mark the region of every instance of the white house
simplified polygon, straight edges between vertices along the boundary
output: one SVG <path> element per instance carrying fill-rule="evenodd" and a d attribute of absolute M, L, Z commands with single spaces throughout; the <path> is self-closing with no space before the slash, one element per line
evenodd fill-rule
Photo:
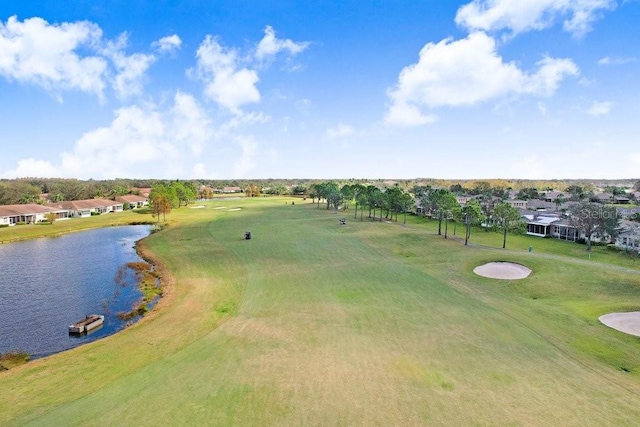
<path fill-rule="evenodd" d="M 479 196 L 471 195 L 456 195 L 456 200 L 459 205 L 463 206 L 467 204 L 467 202 L 473 199 L 475 199 Z"/>
<path fill-rule="evenodd" d="M 527 214 L 523 215 L 523 219 L 526 223 L 527 230 L 526 234 L 534 236 L 543 237 L 552 236 L 552 228 L 553 224 L 561 220 L 559 216 L 551 214 L 547 215 Z"/>
<path fill-rule="evenodd" d="M 97 198 L 95 199 L 81 200 L 60 202 L 57 206 L 70 212 L 70 216 L 77 217 L 87 217 L 93 214 L 102 214 L 112 212 L 119 212 L 123 211 L 123 203 L 106 199 Z"/>
<path fill-rule="evenodd" d="M 551 236 L 562 240 L 574 241 L 575 242 L 579 240 L 585 239 L 584 233 L 575 227 L 571 225 L 569 219 L 561 219 L 553 223 L 550 230 Z"/>
<path fill-rule="evenodd" d="M 123 196 L 119 196 L 115 198 L 117 202 L 124 204 L 128 204 L 131 209 L 135 209 L 144 207 L 149 205 L 149 198 L 147 197 L 135 195 L 125 195 Z"/>
<path fill-rule="evenodd" d="M 634 222 L 628 221 L 622 221 L 618 235 L 615 241 L 615 246 L 624 250 L 637 251 L 640 255 L 640 224 Z"/>
<path fill-rule="evenodd" d="M 56 220 L 61 219 L 66 219 L 70 216 L 68 211 L 64 209 L 36 204 L 20 204 L 16 205 L 0 205 L 0 225 L 14 225 L 18 223 L 23 223 L 28 224 L 46 221 L 48 214 L 53 213 L 56 215 Z"/>

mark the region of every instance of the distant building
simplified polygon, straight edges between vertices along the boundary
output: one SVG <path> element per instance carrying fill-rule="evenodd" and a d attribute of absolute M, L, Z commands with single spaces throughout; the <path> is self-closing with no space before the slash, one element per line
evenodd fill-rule
<path fill-rule="evenodd" d="M 622 249 L 626 250 L 635 251 L 640 254 L 640 224 L 634 222 L 628 221 L 622 221 L 618 234 L 615 241 L 615 246 Z"/>
<path fill-rule="evenodd" d="M 605 203 L 612 203 L 614 200 L 614 196 L 612 193 L 604 192 L 605 193 L 600 193 L 592 196 L 590 199 L 592 202 Z"/>
<path fill-rule="evenodd" d="M 456 195 L 456 200 L 459 205 L 464 206 L 469 201 L 477 198 L 477 196 L 471 195 Z"/>
<path fill-rule="evenodd" d="M 539 211 L 556 211 L 556 205 L 555 203 L 542 200 L 538 199 L 532 199 L 527 201 L 526 208 L 530 210 Z"/>
<path fill-rule="evenodd" d="M 133 192 L 138 194 L 143 197 L 147 197 L 148 198 L 151 192 L 152 188 L 136 188 L 132 190 L 134 191 Z"/>
<path fill-rule="evenodd" d="M 640 207 L 616 207 L 616 212 L 617 210 L 618 216 L 622 219 L 628 219 L 634 215 L 636 214 L 640 214 Z"/>
<path fill-rule="evenodd" d="M 30 224 L 45 221 L 47 220 L 47 215 L 53 212 L 56 216 L 56 220 L 62 219 L 66 219 L 70 216 L 68 211 L 64 209 L 36 204 L 20 204 L 16 205 L 0 205 L 0 225 L 7 225 L 12 226 L 19 223 Z"/>
<path fill-rule="evenodd" d="M 544 193 L 541 199 L 548 202 L 555 202 L 556 199 L 560 198 L 565 200 L 569 199 L 570 195 L 566 193 L 557 191 L 551 191 Z"/>
<path fill-rule="evenodd" d="M 87 217 L 92 215 L 101 214 L 112 212 L 121 212 L 123 209 L 123 203 L 106 199 L 97 198 L 95 199 L 68 201 L 64 201 L 51 206 L 53 206 L 69 211 L 71 217 Z"/>
<path fill-rule="evenodd" d="M 526 234 L 529 235 L 541 237 L 547 237 L 552 235 L 552 225 L 562 219 L 556 215 L 548 215 L 528 214 L 524 214 L 523 218 L 526 224 Z"/>
<path fill-rule="evenodd" d="M 516 200 L 506 200 L 505 203 L 507 203 L 511 205 L 513 207 L 519 209 L 526 209 L 527 207 L 527 201 L 523 200 L 519 200 L 515 199 Z"/>
<path fill-rule="evenodd" d="M 148 197 L 141 196 L 135 195 L 126 195 L 122 196 L 118 196 L 115 198 L 117 202 L 124 204 L 128 204 L 131 209 L 135 209 L 144 207 L 149 205 L 149 201 Z"/>
<path fill-rule="evenodd" d="M 239 187 L 225 187 L 222 189 L 222 193 L 241 193 L 244 191 Z"/>

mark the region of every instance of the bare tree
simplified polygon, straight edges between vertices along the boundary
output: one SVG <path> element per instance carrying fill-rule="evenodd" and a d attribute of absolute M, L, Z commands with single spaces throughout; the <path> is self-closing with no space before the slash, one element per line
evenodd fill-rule
<path fill-rule="evenodd" d="M 570 224 L 584 233 L 587 245 L 587 251 L 591 251 L 592 237 L 605 237 L 614 238 L 617 233 L 616 229 L 619 222 L 617 211 L 614 207 L 606 206 L 599 203 L 595 203 L 584 201 L 571 206 L 570 211 Z"/>

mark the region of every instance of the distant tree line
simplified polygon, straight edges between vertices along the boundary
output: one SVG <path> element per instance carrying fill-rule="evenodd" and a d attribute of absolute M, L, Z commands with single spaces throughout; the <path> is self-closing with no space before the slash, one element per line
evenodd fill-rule
<path fill-rule="evenodd" d="M 459 204 L 454 192 L 449 189 L 435 188 L 428 186 L 414 186 L 409 192 L 396 185 L 381 188 L 375 185 L 347 184 L 340 186 L 335 180 L 312 184 L 308 193 L 314 203 L 328 210 L 347 210 L 354 204 L 354 217 L 363 220 L 365 214 L 369 219 L 382 221 L 384 219 L 397 222 L 399 213 L 403 215 L 403 223 L 406 223 L 406 213 L 416 213 L 416 205 L 420 206 L 420 213 L 438 221 L 438 234 L 448 238 L 451 224 L 456 235 L 458 223 L 464 226 L 465 234 L 464 243 L 468 244 L 473 226 L 484 224 L 486 231 L 490 228 L 499 228 L 503 233 L 503 247 L 506 247 L 507 232 L 523 233 L 523 225 L 520 221 L 521 216 L 518 210 L 508 203 L 502 202 L 495 196 L 489 194 L 471 199 L 463 206 Z"/>
<path fill-rule="evenodd" d="M 14 180 L 0 180 L 0 204 L 4 205 L 13 204 L 40 203 L 45 202 L 40 198 L 40 194 L 47 194 L 50 201 L 55 202 L 90 199 L 98 197 L 113 199 L 117 196 L 134 194 L 136 188 L 149 188 L 157 181 L 120 179 L 99 181 L 91 180 L 85 181 L 73 179 L 37 179 L 26 178 Z"/>
<path fill-rule="evenodd" d="M 397 186 L 388 187 L 381 189 L 374 185 L 364 185 L 359 183 L 340 185 L 333 181 L 313 184 L 309 189 L 308 194 L 319 208 L 322 200 L 326 206 L 326 209 L 341 209 L 348 210 L 353 203 L 354 207 L 354 218 L 358 218 L 358 211 L 360 215 L 360 220 L 363 220 L 364 212 L 367 211 L 367 217 L 373 219 L 398 221 L 398 214 L 403 213 L 403 222 L 406 222 L 406 213 L 413 211 L 414 201 L 412 195 Z"/>

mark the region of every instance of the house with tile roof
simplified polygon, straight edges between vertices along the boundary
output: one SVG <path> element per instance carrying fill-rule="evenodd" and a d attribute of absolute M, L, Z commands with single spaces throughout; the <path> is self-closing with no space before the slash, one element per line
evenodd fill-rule
<path fill-rule="evenodd" d="M 142 208 L 149 205 L 149 198 L 147 197 L 136 195 L 126 195 L 122 196 L 118 196 L 114 199 L 118 202 L 123 203 L 123 207 L 127 203 L 130 209 L 135 209 Z"/>
<path fill-rule="evenodd" d="M 0 225 L 7 225 L 11 226 L 22 223 L 29 224 L 46 221 L 48 214 L 53 213 L 56 215 L 56 220 L 64 219 L 68 219 L 70 215 L 69 211 L 63 208 L 57 207 L 45 206 L 37 204 L 20 204 L 16 205 L 0 205 Z"/>
<path fill-rule="evenodd" d="M 71 217 L 87 217 L 92 215 L 96 215 L 113 212 L 119 212 L 123 211 L 123 204 L 120 202 L 101 198 L 92 199 L 71 201 L 64 201 L 54 205 L 62 209 L 68 210 Z"/>

